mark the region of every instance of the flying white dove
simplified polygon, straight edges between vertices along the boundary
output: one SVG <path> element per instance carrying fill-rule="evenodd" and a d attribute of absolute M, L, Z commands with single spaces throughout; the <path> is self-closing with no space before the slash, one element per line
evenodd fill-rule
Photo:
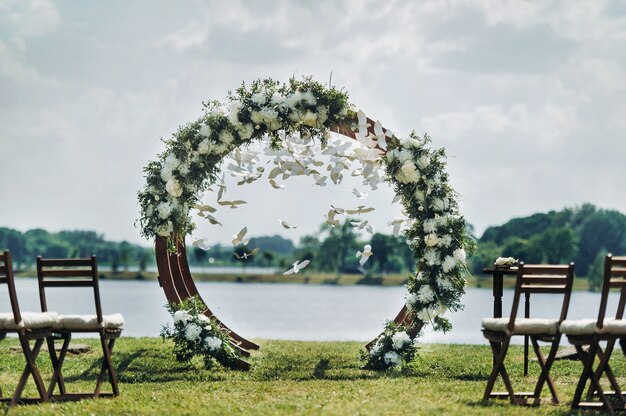
<path fill-rule="evenodd" d="M 248 244 L 248 240 L 244 238 L 247 232 L 247 226 L 243 228 L 242 228 L 238 234 L 232 236 L 235 238 L 232 241 L 232 245 L 236 246 L 240 244 L 246 245 Z"/>
<path fill-rule="evenodd" d="M 373 230 L 371 225 L 369 224 L 367 220 L 359 222 L 357 221 L 352 221 L 351 224 L 354 227 L 356 227 L 360 229 L 360 230 L 364 230 L 371 234 L 373 234 Z"/>
<path fill-rule="evenodd" d="M 215 217 L 213 215 L 207 214 L 205 217 L 211 224 L 216 225 L 223 226 L 221 222 Z"/>
<path fill-rule="evenodd" d="M 239 205 L 246 204 L 247 202 L 243 200 L 235 200 L 231 201 L 218 201 L 218 204 L 222 206 L 228 206 L 232 209 L 238 208 L 236 207 Z"/>
<path fill-rule="evenodd" d="M 203 213 L 204 212 L 214 213 L 216 210 L 217 209 L 208 205 L 200 204 L 196 204 L 191 207 L 198 210 L 198 211 Z"/>
<path fill-rule="evenodd" d="M 269 182 L 271 186 L 275 189 L 284 189 L 285 187 L 285 185 L 281 184 L 277 184 L 275 180 L 273 179 L 269 179 Z"/>
<path fill-rule="evenodd" d="M 392 226 L 393 226 L 393 234 L 394 236 L 398 236 L 399 234 L 400 228 L 403 223 L 404 223 L 404 219 L 399 219 L 397 218 L 387 223 L 387 225 Z"/>
<path fill-rule="evenodd" d="M 373 254 L 371 250 L 371 245 L 365 245 L 363 249 L 363 252 L 357 250 L 356 257 L 360 257 L 359 263 L 362 267 L 372 254 Z"/>
<path fill-rule="evenodd" d="M 257 247 L 250 252 L 243 252 L 242 256 L 237 253 L 234 253 L 237 258 L 246 260 L 250 257 L 255 254 L 259 251 L 259 248 Z"/>
<path fill-rule="evenodd" d="M 294 229 L 298 227 L 296 226 L 294 226 L 280 219 L 278 220 L 282 227 L 286 229 Z"/>
<path fill-rule="evenodd" d="M 297 273 L 308 265 L 310 261 L 308 260 L 301 261 L 303 262 L 296 261 L 291 265 L 294 266 L 282 274 L 285 275 L 295 274 Z"/>
<path fill-rule="evenodd" d="M 210 246 L 208 240 L 207 240 L 203 238 L 193 241 L 192 245 L 206 251 L 207 250 L 209 250 Z"/>
<path fill-rule="evenodd" d="M 366 198 L 369 195 L 366 193 L 362 192 L 355 188 L 353 188 L 352 192 L 357 198 L 362 199 Z"/>
<path fill-rule="evenodd" d="M 345 212 L 352 215 L 357 214 L 367 213 L 375 210 L 375 208 L 369 207 L 366 208 L 364 205 L 360 205 L 362 206 L 359 206 L 355 209 L 347 209 Z"/>

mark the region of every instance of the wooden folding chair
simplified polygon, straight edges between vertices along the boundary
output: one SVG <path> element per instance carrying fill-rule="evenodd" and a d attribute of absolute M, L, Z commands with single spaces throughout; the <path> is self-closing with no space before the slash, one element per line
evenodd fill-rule
<path fill-rule="evenodd" d="M 46 394 L 52 399 L 69 400 L 79 400 L 85 398 L 119 396 L 119 391 L 116 372 L 112 362 L 112 352 L 116 339 L 120 337 L 123 325 L 123 318 L 121 314 L 103 315 L 101 305 L 96 256 L 85 259 L 47 259 L 37 258 L 37 270 L 41 309 L 44 313 L 48 308 L 46 297 L 46 288 L 56 287 L 61 288 L 91 287 L 93 291 L 93 297 L 95 305 L 95 315 L 76 315 L 60 314 L 58 318 L 59 322 L 47 340 L 50 356 L 54 369 L 53 375 Z M 102 352 L 102 364 L 93 393 L 68 393 L 66 387 L 62 372 L 63 366 L 73 333 L 95 333 L 99 334 Z M 107 372 L 113 393 L 105 393 L 101 392 L 102 385 Z M 55 340 L 62 340 L 62 347 L 57 357 L 54 346 Z M 59 390 L 59 394 L 54 394 L 57 385 Z"/>
<path fill-rule="evenodd" d="M 46 391 L 42 377 L 36 364 L 36 360 L 45 339 L 50 335 L 52 328 L 56 323 L 56 314 L 46 313 L 20 312 L 14 281 L 11 255 L 9 251 L 4 251 L 0 256 L 0 284 L 7 284 L 12 313 L 0 313 L 0 339 L 4 338 L 7 333 L 15 333 L 18 337 L 26 363 L 24 370 L 12 397 L 8 398 L 3 397 L 0 389 L 0 401 L 7 402 L 10 407 L 20 403 L 47 401 L 49 397 Z M 28 380 L 29 376 L 32 376 L 40 398 L 22 398 L 21 396 Z M 31 349 L 31 341 L 35 342 Z"/>
<path fill-rule="evenodd" d="M 572 402 L 572 409 L 584 408 L 601 409 L 613 414 L 615 409 L 626 410 L 626 402 L 616 378 L 610 366 L 609 361 L 615 346 L 616 340 L 626 338 L 626 319 L 623 318 L 626 301 L 626 257 L 615 257 L 608 253 L 605 260 L 604 276 L 599 309 L 597 319 L 565 320 L 561 326 L 561 332 L 567 335 L 568 340 L 576 349 L 583 368 Z M 620 293 L 618 302 L 614 317 L 607 317 L 608 298 L 611 289 L 618 289 Z M 611 390 L 604 390 L 600 383 L 607 380 Z M 582 396 L 588 381 L 589 385 L 584 401 Z M 588 353 L 583 350 L 585 346 L 589 347 Z"/>
<path fill-rule="evenodd" d="M 512 404 L 528 404 L 537 405 L 541 403 L 541 393 L 546 383 L 552 396 L 552 403 L 557 404 L 559 400 L 553 381 L 550 376 L 550 371 L 556 355 L 561 337 L 559 330 L 559 325 L 567 316 L 574 276 L 574 264 L 564 265 L 527 265 L 520 263 L 517 272 L 516 283 L 510 318 L 485 318 L 482 322 L 484 336 L 489 340 L 493 356 L 493 367 L 482 399 L 486 401 L 492 398 L 509 398 Z M 505 366 L 505 359 L 513 336 L 529 336 L 540 367 L 541 371 L 533 392 L 515 392 Z M 559 319 L 517 318 L 521 294 L 540 294 L 538 293 L 562 295 L 562 301 Z M 501 376 L 507 392 L 492 392 L 498 376 Z M 550 342 L 550 348 L 547 358 L 542 354 L 539 342 Z"/>

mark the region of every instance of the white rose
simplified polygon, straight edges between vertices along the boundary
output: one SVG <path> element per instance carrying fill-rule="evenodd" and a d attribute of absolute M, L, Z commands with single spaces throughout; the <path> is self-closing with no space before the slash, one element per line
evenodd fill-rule
<path fill-rule="evenodd" d="M 457 264 L 457 261 L 454 257 L 450 256 L 446 256 L 442 264 L 442 268 L 444 272 L 448 272 L 455 268 Z"/>
<path fill-rule="evenodd" d="M 311 105 L 315 105 L 317 102 L 316 98 L 315 97 L 311 91 L 310 90 L 305 92 L 301 95 L 303 101 L 304 101 Z"/>
<path fill-rule="evenodd" d="M 437 235 L 433 233 L 432 233 L 430 234 L 429 234 L 424 237 L 426 245 L 429 247 L 433 247 L 438 245 L 439 241 L 440 241 Z"/>
<path fill-rule="evenodd" d="M 222 344 L 222 340 L 216 337 L 211 336 L 207 336 L 209 337 L 204 338 L 204 342 L 207 347 L 212 351 L 217 351 L 221 348 Z"/>
<path fill-rule="evenodd" d="M 407 295 L 405 299 L 406 299 L 406 303 L 409 308 L 412 308 L 414 304 L 416 304 L 418 300 L 417 295 L 413 293 L 411 293 Z"/>
<path fill-rule="evenodd" d="M 458 249 L 456 249 L 453 253 L 454 258 L 460 263 L 463 264 L 465 264 L 466 260 L 466 254 L 464 249 L 460 248 Z"/>
<path fill-rule="evenodd" d="M 393 366 L 397 366 L 401 364 L 401 359 L 399 355 L 395 352 L 392 351 L 388 352 L 384 355 L 384 362 L 389 365 Z"/>
<path fill-rule="evenodd" d="M 423 304 L 427 304 L 431 302 L 435 299 L 435 294 L 433 290 L 427 285 L 422 285 L 417 294 L 418 301 Z"/>
<path fill-rule="evenodd" d="M 187 327 L 185 331 L 185 338 L 189 341 L 196 341 L 200 335 L 202 328 L 194 323 L 190 323 Z"/>
<path fill-rule="evenodd" d="M 247 140 L 251 138 L 253 133 L 254 133 L 254 128 L 252 124 L 246 123 L 248 124 L 242 124 L 238 125 L 238 131 L 240 136 L 243 140 Z"/>
<path fill-rule="evenodd" d="M 404 345 L 411 342 L 411 338 L 409 336 L 406 332 L 397 332 L 392 336 L 393 348 L 397 350 L 401 349 Z"/>
<path fill-rule="evenodd" d="M 448 198 L 443 198 L 441 199 L 437 199 L 433 201 L 433 207 L 440 212 L 443 211 L 449 207 L 449 202 Z"/>
<path fill-rule="evenodd" d="M 428 219 L 423 222 L 423 226 L 424 232 L 429 233 L 434 233 L 436 230 L 437 224 L 436 220 L 432 219 Z"/>
<path fill-rule="evenodd" d="M 167 219 L 170 215 L 173 209 L 173 205 L 168 202 L 161 202 L 157 207 L 158 214 L 161 219 Z"/>
<path fill-rule="evenodd" d="M 307 111 L 302 118 L 301 122 L 305 125 L 313 127 L 315 127 L 317 120 L 317 115 L 308 109 Z"/>
<path fill-rule="evenodd" d="M 198 153 L 201 154 L 207 154 L 209 151 L 209 141 L 208 139 L 204 139 L 203 141 L 199 143 L 198 148 Z"/>
<path fill-rule="evenodd" d="M 219 137 L 220 141 L 224 144 L 228 145 L 228 144 L 232 143 L 233 139 L 233 135 L 228 131 L 227 130 L 223 130 L 220 134 Z"/>
<path fill-rule="evenodd" d="M 418 201 L 423 203 L 425 200 L 425 196 L 426 196 L 425 192 L 417 188 L 415 191 L 414 195 L 415 197 Z"/>
<path fill-rule="evenodd" d="M 429 166 L 430 162 L 430 157 L 429 157 L 426 155 L 422 155 L 417 161 L 417 165 L 423 170 L 427 168 Z"/>
<path fill-rule="evenodd" d="M 254 93 L 256 94 L 252 94 L 251 99 L 252 102 L 258 104 L 258 105 L 262 105 L 265 104 L 266 100 L 266 96 L 264 94 L 260 93 Z"/>
<path fill-rule="evenodd" d="M 402 149 L 399 153 L 398 157 L 402 163 L 404 163 L 408 161 L 412 161 L 413 159 L 413 154 L 411 150 L 407 149 Z"/>
<path fill-rule="evenodd" d="M 183 191 L 182 187 L 178 181 L 174 179 L 170 179 L 166 184 L 166 190 L 172 197 L 177 198 L 181 196 Z"/>
<path fill-rule="evenodd" d="M 174 313 L 173 318 L 174 322 L 178 322 L 180 321 L 185 322 L 185 323 L 191 319 L 191 316 L 187 311 L 183 310 L 179 310 Z"/>
<path fill-rule="evenodd" d="M 402 183 L 413 183 L 419 181 L 419 175 L 416 168 L 415 164 L 411 161 L 406 161 L 402 166 L 396 177 L 397 180 Z"/>
<path fill-rule="evenodd" d="M 199 130 L 199 134 L 204 137 L 208 138 L 211 134 L 211 130 L 209 126 L 206 124 L 202 124 Z"/>
<path fill-rule="evenodd" d="M 439 253 L 435 250 L 431 249 L 427 249 L 424 255 L 424 259 L 428 265 L 432 266 L 436 265 L 440 263 Z"/>

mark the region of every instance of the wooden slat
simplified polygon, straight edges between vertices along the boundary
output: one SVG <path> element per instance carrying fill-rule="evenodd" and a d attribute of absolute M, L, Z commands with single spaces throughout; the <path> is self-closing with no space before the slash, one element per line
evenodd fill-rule
<path fill-rule="evenodd" d="M 0 277 L 0 284 L 7 284 L 8 282 L 8 278 L 6 277 Z"/>
<path fill-rule="evenodd" d="M 570 266 L 560 265 L 534 265 L 528 266 L 524 266 L 523 274 L 526 275 L 530 274 L 533 275 L 551 275 L 562 276 L 567 275 Z"/>
<path fill-rule="evenodd" d="M 564 285 L 543 285 L 537 286 L 525 285 L 521 285 L 521 291 L 525 293 L 562 293 L 566 290 Z"/>
<path fill-rule="evenodd" d="M 58 267 L 79 266 L 86 266 L 91 267 L 91 258 L 77 258 L 75 259 L 42 259 L 40 264 L 44 267 Z"/>
<path fill-rule="evenodd" d="M 626 280 L 620 279 L 611 279 L 609 283 L 609 287 L 612 288 L 621 288 L 625 286 L 626 286 Z"/>
<path fill-rule="evenodd" d="M 610 273 L 612 277 L 626 277 L 626 268 L 611 268 L 611 269 Z"/>
<path fill-rule="evenodd" d="M 96 283 L 91 279 L 76 279 L 72 280 L 46 280 L 42 281 L 43 286 L 48 287 L 93 287 Z"/>
<path fill-rule="evenodd" d="M 42 269 L 41 274 L 42 277 L 92 277 L 92 273 L 93 273 L 92 269 Z"/>
<path fill-rule="evenodd" d="M 615 265 L 623 267 L 626 267 L 626 256 L 613 256 L 612 259 L 612 263 Z"/>
<path fill-rule="evenodd" d="M 5 265 L 1 266 L 0 267 L 0 273 L 5 274 L 7 273 L 7 269 Z"/>
<path fill-rule="evenodd" d="M 529 276 L 523 276 L 522 279 L 523 284 L 559 284 L 564 285 L 567 281 L 566 277 L 557 276 L 539 275 L 533 275 Z"/>

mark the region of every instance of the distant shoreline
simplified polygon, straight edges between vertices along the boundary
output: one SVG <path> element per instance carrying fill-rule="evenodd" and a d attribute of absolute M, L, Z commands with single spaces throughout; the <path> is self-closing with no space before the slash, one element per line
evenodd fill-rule
<path fill-rule="evenodd" d="M 191 271 L 195 282 L 226 282 L 249 283 L 288 283 L 311 284 L 344 285 L 400 286 L 408 282 L 409 273 L 379 275 L 375 274 L 369 276 L 361 274 L 343 274 L 339 275 L 331 273 L 301 273 L 285 276 L 280 273 L 270 274 L 259 274 L 225 273 L 221 274 L 198 272 Z M 137 280 L 156 281 L 159 274 L 155 272 L 125 271 L 113 272 L 109 270 L 100 271 L 100 278 L 104 280 Z M 492 288 L 492 279 L 488 276 L 467 276 L 467 287 L 478 288 Z M 574 290 L 588 290 L 588 282 L 586 278 L 579 277 L 575 279 Z M 36 276 L 36 270 L 26 270 L 17 272 L 15 277 L 32 278 Z M 515 276 L 504 276 L 504 288 L 514 288 Z"/>

